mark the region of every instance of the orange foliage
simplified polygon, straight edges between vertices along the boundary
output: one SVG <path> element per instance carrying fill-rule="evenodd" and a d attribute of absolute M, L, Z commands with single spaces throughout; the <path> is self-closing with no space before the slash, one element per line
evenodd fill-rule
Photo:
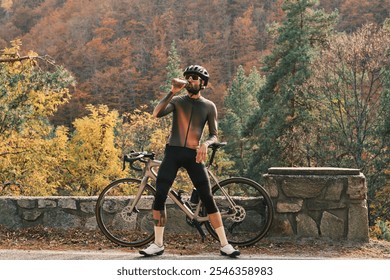
<path fill-rule="evenodd" d="M 55 58 L 57 64 L 63 65 L 72 72 L 78 81 L 78 88 L 74 95 L 75 100 L 58 112 L 56 118 L 70 125 L 72 119 L 86 113 L 75 104 L 82 105 L 104 103 L 122 113 L 143 104 L 147 104 L 158 97 L 160 86 L 165 83 L 167 61 L 170 44 L 175 40 L 183 68 L 190 64 L 201 64 L 207 67 L 211 75 L 209 93 L 217 93 L 210 96 L 219 108 L 223 107 L 220 90 L 228 87 L 240 64 L 247 70 L 255 66 L 260 69 L 260 57 L 272 48 L 267 32 L 267 24 L 276 21 L 280 22 L 284 16 L 281 6 L 284 0 L 270 1 L 250 1 L 202 0 L 183 3 L 179 0 L 157 1 L 132 0 L 130 6 L 127 0 L 108 1 L 94 0 L 19 0 L 0 8 L 0 49 L 4 48 L 8 42 L 17 37 L 21 38 L 25 49 L 32 49 L 42 54 L 47 54 Z M 340 29 L 351 30 L 364 21 L 382 22 L 389 12 L 389 8 L 379 4 L 381 0 L 362 1 L 352 0 L 321 0 L 319 5 L 327 10 L 340 9 Z M 88 98 L 80 98 L 80 92 Z M 70 120 L 66 114 L 72 111 Z"/>

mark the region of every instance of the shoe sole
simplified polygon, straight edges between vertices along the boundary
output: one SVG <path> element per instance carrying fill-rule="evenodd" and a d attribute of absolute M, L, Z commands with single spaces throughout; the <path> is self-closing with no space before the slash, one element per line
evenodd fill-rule
<path fill-rule="evenodd" d="M 220 251 L 221 255 L 226 256 L 230 256 L 228 257 L 234 258 L 240 255 L 240 253 L 241 252 L 237 251 L 232 252 L 234 253 L 228 254 L 222 251 Z"/>
<path fill-rule="evenodd" d="M 161 251 L 151 254 L 149 254 L 144 251 L 139 251 L 140 254 L 145 256 L 146 257 L 156 256 L 161 255 L 164 253 L 164 250 L 161 250 Z"/>

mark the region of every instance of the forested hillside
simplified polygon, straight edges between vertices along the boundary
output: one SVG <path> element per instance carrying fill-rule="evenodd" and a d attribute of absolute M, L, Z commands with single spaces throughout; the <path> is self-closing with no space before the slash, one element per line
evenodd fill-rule
<path fill-rule="evenodd" d="M 223 98 L 240 64 L 247 71 L 253 66 L 261 67 L 261 57 L 272 48 L 267 28 L 270 23 L 281 20 L 284 16 L 281 7 L 283 0 L 264 0 L 260 1 L 244 0 L 201 0 L 186 2 L 179 0 L 120 0 L 112 1 L 90 0 L 1 0 L 0 15 L 0 50 L 9 45 L 10 41 L 18 38 L 22 40 L 24 50 L 33 50 L 41 55 L 50 55 L 58 64 L 62 65 L 73 73 L 77 81 L 77 86 L 73 89 L 71 102 L 63 106 L 52 120 L 57 124 L 65 124 L 69 126 L 74 119 L 86 114 L 85 104 L 106 104 L 112 109 L 118 109 L 122 114 L 159 97 L 161 85 L 165 82 L 167 71 L 168 52 L 173 41 L 175 41 L 182 68 L 193 63 L 204 65 L 211 74 L 210 86 L 207 92 L 223 113 Z M 337 29 L 352 32 L 366 22 L 382 23 L 389 14 L 388 0 L 359 1 L 355 0 L 321 0 L 318 8 L 324 8 L 327 13 L 337 9 L 340 15 Z"/>
<path fill-rule="evenodd" d="M 170 79 L 179 75 L 188 64 L 202 64 L 210 73 L 210 82 L 203 94 L 216 103 L 219 113 L 220 139 L 230 144 L 218 156 L 218 173 L 244 175 L 261 182 L 263 174 L 272 166 L 328 166 L 360 169 L 367 178 L 371 225 L 377 225 L 373 232 L 377 237 L 384 238 L 390 230 L 390 37 L 389 0 L 358 1 L 354 0 L 268 0 L 260 1 L 238 0 L 204 0 L 185 2 L 177 0 L 118 0 L 112 1 L 90 0 L 0 0 L 0 141 L 0 195 L 95 195 L 110 181 L 126 174 L 121 168 L 121 155 L 133 149 L 153 150 L 161 156 L 169 130 L 169 121 L 153 118 L 150 113 L 153 105 L 169 87 Z M 183 177 L 181 173 L 176 183 L 181 184 Z"/>

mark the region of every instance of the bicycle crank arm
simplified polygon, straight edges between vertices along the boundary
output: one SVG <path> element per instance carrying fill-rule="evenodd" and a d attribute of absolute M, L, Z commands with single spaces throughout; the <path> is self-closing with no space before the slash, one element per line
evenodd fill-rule
<path fill-rule="evenodd" d="M 202 240 L 202 243 L 204 243 L 206 238 L 206 235 L 203 230 L 200 223 L 198 221 L 194 220 L 192 222 L 193 224 L 196 228 L 201 236 Z"/>

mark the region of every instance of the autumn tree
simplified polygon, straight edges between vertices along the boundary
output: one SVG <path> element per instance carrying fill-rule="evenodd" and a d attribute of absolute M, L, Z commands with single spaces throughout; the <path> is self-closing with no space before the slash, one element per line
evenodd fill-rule
<path fill-rule="evenodd" d="M 383 189 L 386 184 L 386 173 L 389 169 L 390 163 L 389 141 L 390 129 L 389 123 L 390 115 L 390 60 L 389 56 L 390 36 L 389 26 L 382 27 L 372 24 L 364 26 L 353 34 L 338 34 L 330 40 L 329 47 L 323 50 L 312 65 L 313 75 L 304 87 L 308 94 L 314 96 L 312 113 L 316 121 L 311 128 L 311 133 L 316 136 L 311 138 L 313 142 L 311 156 L 314 162 L 319 165 L 326 165 L 359 168 L 368 179 L 369 201 L 376 208 L 371 213 L 371 222 L 378 216 L 385 216 L 389 219 L 388 213 L 390 197 Z M 376 193 L 382 193 L 382 203 L 373 202 Z"/>
<path fill-rule="evenodd" d="M 74 84 L 74 80 L 68 71 L 52 63 L 52 61 L 33 52 L 22 55 L 21 42 L 18 40 L 11 42 L 11 47 L 3 50 L 0 57 L 0 185 L 15 189 L 13 193 L 25 195 L 47 195 L 54 194 L 58 185 L 60 178 L 58 171 L 62 168 L 63 159 L 62 154 L 66 140 L 66 133 L 63 128 L 54 129 L 47 120 L 57 109 L 59 105 L 66 103 L 70 99 L 68 86 Z M 47 64 L 50 70 L 44 70 Z"/>
<path fill-rule="evenodd" d="M 353 32 L 364 25 L 368 23 L 372 23 L 381 24 L 389 17 L 390 10 L 390 6 L 387 0 L 382 0 L 358 1 L 356 0 L 343 0 L 340 4 L 339 10 L 341 15 L 340 20 L 338 24 L 338 29 L 344 31 L 349 32 Z"/>
<path fill-rule="evenodd" d="M 149 111 L 147 106 L 142 106 L 139 108 L 127 113 L 124 113 L 122 117 L 123 119 L 122 123 L 117 127 L 118 131 L 116 139 L 118 147 L 125 153 L 128 153 L 132 150 L 138 151 L 151 150 L 162 155 L 166 133 L 161 133 L 159 125 L 159 120 L 153 117 Z M 162 139 L 160 133 L 164 134 Z"/>
<path fill-rule="evenodd" d="M 265 58 L 263 71 L 267 74 L 264 86 L 260 90 L 257 96 L 260 108 L 255 110 L 248 127 L 248 135 L 258 138 L 256 144 L 257 149 L 253 154 L 251 167 L 249 171 L 254 178 L 261 178 L 261 174 L 270 166 L 304 166 L 310 163 L 306 161 L 308 125 L 307 121 L 308 113 L 308 97 L 297 87 L 304 83 L 310 76 L 309 67 L 315 53 L 316 47 L 320 47 L 327 42 L 326 38 L 332 29 L 335 14 L 328 15 L 315 7 L 316 1 L 298 0 L 296 1 L 285 1 L 283 8 L 286 13 L 286 18 L 281 24 L 275 28 L 275 45 L 271 54 Z"/>
<path fill-rule="evenodd" d="M 205 66 L 212 75 L 208 88 L 204 92 L 207 97 L 213 96 L 213 100 L 222 111 L 223 95 L 236 72 L 238 65 L 243 65 L 247 72 L 253 66 L 261 66 L 258 57 L 263 53 L 269 53 L 273 47 L 269 44 L 270 38 L 266 33 L 266 24 L 281 20 L 285 16 L 278 8 L 282 0 L 253 1 L 249 0 L 232 1 L 220 0 L 199 0 L 184 4 L 179 0 L 154 1 L 132 0 L 101 1 L 97 0 L 2 0 L 0 7 L 0 48 L 5 47 L 8 42 L 16 38 L 22 38 L 25 47 L 55 57 L 56 61 L 73 73 L 78 82 L 78 87 L 72 93 L 72 98 L 68 104 L 62 106 L 51 119 L 57 125 L 64 124 L 70 127 L 73 120 L 88 113 L 85 109 L 86 104 L 106 104 L 121 114 L 147 104 L 159 95 L 160 85 L 165 81 L 165 67 L 171 42 L 175 39 L 178 53 L 182 58 L 183 65 L 198 63 Z M 338 7 L 341 12 L 341 23 L 339 27 L 351 30 L 363 22 L 370 21 L 382 22 L 390 14 L 385 0 L 358 1 L 354 0 L 322 0 L 321 3 L 328 11 Z M 354 23 L 350 24 L 350 18 Z"/>
<path fill-rule="evenodd" d="M 106 105 L 95 106 L 89 105 L 86 107 L 89 112 L 88 116 L 74 120 L 75 131 L 69 142 L 69 156 L 67 165 L 68 173 L 65 180 L 67 182 L 62 187 L 62 192 L 74 195 L 97 195 L 101 189 L 113 180 L 124 176 L 121 170 L 121 150 L 115 146 L 114 132 L 118 119 L 118 115 L 117 111 L 110 111 Z"/>
<path fill-rule="evenodd" d="M 249 64 L 249 67 L 256 65 L 257 57 L 258 53 L 256 51 L 257 40 L 259 40 L 258 36 L 257 38 L 258 31 L 256 27 L 253 22 L 253 13 L 254 7 L 250 6 L 247 10 L 242 17 L 238 17 L 235 21 L 232 28 L 231 43 L 231 54 L 232 60 L 236 65 L 244 60 L 245 64 Z"/>

